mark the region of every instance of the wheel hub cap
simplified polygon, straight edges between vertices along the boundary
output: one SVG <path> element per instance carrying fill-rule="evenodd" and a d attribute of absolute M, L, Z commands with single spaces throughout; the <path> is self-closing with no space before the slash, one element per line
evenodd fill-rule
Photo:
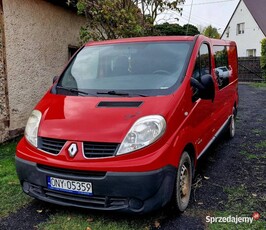
<path fill-rule="evenodd" d="M 185 165 L 182 165 L 180 179 L 180 186 L 181 190 L 180 188 L 181 197 L 184 197 L 188 195 L 189 189 L 189 181 L 188 170 Z"/>

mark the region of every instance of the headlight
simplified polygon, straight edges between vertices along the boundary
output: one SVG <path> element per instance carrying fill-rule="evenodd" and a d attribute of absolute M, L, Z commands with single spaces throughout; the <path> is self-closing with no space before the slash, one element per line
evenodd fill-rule
<path fill-rule="evenodd" d="M 25 130 L 25 136 L 28 141 L 34 146 L 37 147 L 37 138 L 38 130 L 41 118 L 42 115 L 40 111 L 36 110 L 33 110 L 27 122 L 27 124 Z"/>
<path fill-rule="evenodd" d="M 117 155 L 119 155 L 131 152 L 140 149 L 149 145 L 154 142 L 164 134 L 166 127 L 166 122 L 164 118 L 162 116 L 158 115 L 153 115 L 149 116 L 143 117 L 137 120 L 131 128 L 124 139 L 117 153 Z"/>

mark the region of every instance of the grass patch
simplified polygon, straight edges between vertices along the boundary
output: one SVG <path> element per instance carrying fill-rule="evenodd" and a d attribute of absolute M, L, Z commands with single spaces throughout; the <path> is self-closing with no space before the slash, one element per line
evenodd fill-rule
<path fill-rule="evenodd" d="M 228 187 L 224 189 L 228 196 L 228 200 L 226 206 L 227 211 L 219 211 L 214 213 L 213 217 L 252 217 L 253 212 L 259 212 L 261 217 L 258 221 L 253 219 L 252 223 L 237 223 L 237 224 L 233 222 L 225 223 L 220 222 L 208 223 L 208 229 L 213 230 L 224 230 L 231 229 L 244 230 L 248 229 L 257 230 L 264 229 L 265 225 L 265 210 L 261 209 L 261 204 L 265 202 L 265 198 L 258 198 L 257 195 L 247 191 L 247 190 L 243 185 L 238 187 Z"/>
<path fill-rule="evenodd" d="M 255 154 L 250 153 L 244 150 L 242 150 L 241 149 L 240 154 L 244 156 L 248 159 L 259 159 L 260 157 Z M 262 158 L 264 157 L 262 156 L 261 156 Z"/>
<path fill-rule="evenodd" d="M 15 166 L 15 151 L 18 139 L 13 140 L 15 141 L 8 142 L 0 145 L 0 160 L 1 158 L 0 167 L 0 195 L 1 193 L 0 200 L 0 217 L 6 216 L 10 213 L 15 211 L 23 206 L 31 200 L 23 193 L 16 173 Z"/>
<path fill-rule="evenodd" d="M 251 86 L 258 88 L 266 88 L 266 82 L 253 82 L 255 83 L 250 83 Z"/>
<path fill-rule="evenodd" d="M 248 145 L 248 143 L 244 142 L 246 143 L 242 143 L 240 146 L 243 148 L 247 147 Z"/>
<path fill-rule="evenodd" d="M 49 221 L 38 225 L 38 230 L 55 230 L 59 229 L 64 230 L 74 229 L 81 230 L 93 230 L 97 229 L 106 230 L 126 230 L 145 229 L 145 225 L 142 219 L 140 222 L 136 216 L 136 219 L 130 218 L 124 218 L 119 215 L 113 216 L 113 218 L 107 216 L 103 214 L 98 214 L 91 215 L 78 213 L 74 211 L 73 212 L 67 211 L 62 212 L 64 213 L 59 213 L 51 217 Z"/>
<path fill-rule="evenodd" d="M 225 223 L 220 222 L 216 223 L 213 223 L 208 225 L 208 229 L 213 230 L 248 230 L 246 229 L 255 230 L 260 230 L 265 228 L 265 221 L 261 219 L 257 220 L 255 220 L 253 219 L 252 223 L 231 223 L 233 222 Z M 239 213 L 234 213 L 234 214 L 231 212 L 225 211 L 223 212 L 217 212 L 215 213 L 215 217 L 225 217 L 227 218 L 231 216 L 232 217 L 250 217 L 253 215 L 249 213 L 239 215 Z"/>
<path fill-rule="evenodd" d="M 260 142 L 255 145 L 256 148 L 266 148 L 266 140 L 264 140 Z"/>
<path fill-rule="evenodd" d="M 224 189 L 228 196 L 228 200 L 226 206 L 231 209 L 230 210 L 234 211 L 238 211 L 240 210 L 245 213 L 249 212 L 250 208 L 250 207 L 254 207 L 255 204 L 256 206 L 256 199 L 253 199 L 251 195 L 250 197 L 244 186 L 234 188 L 230 187 Z"/>
<path fill-rule="evenodd" d="M 261 134 L 262 132 L 262 130 L 258 129 L 254 129 L 253 128 L 252 133 L 257 134 Z"/>

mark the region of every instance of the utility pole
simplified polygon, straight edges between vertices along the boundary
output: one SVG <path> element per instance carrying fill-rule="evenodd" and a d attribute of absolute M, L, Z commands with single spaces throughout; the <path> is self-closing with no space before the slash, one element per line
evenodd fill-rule
<path fill-rule="evenodd" d="M 143 28 L 145 23 L 144 18 L 145 13 L 144 10 L 144 0 L 141 0 L 142 14 L 142 18 Z"/>
<path fill-rule="evenodd" d="M 190 22 L 192 10 L 193 2 L 193 0 L 192 0 L 190 10 L 188 22 L 186 31 L 186 35 L 188 35 L 188 30 Z"/>

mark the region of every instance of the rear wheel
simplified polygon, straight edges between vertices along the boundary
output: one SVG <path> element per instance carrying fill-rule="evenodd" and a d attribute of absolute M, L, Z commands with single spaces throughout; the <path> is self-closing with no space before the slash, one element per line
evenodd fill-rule
<path fill-rule="evenodd" d="M 228 134 L 229 138 L 233 138 L 235 135 L 235 125 L 236 115 L 236 111 L 234 107 L 233 112 L 230 119 L 230 123 L 228 131 Z"/>
<path fill-rule="evenodd" d="M 184 151 L 181 157 L 177 172 L 175 188 L 174 197 L 175 206 L 177 210 L 177 211 L 182 212 L 186 209 L 189 203 L 191 190 L 192 182 L 192 168 L 191 159 L 188 153 Z"/>

